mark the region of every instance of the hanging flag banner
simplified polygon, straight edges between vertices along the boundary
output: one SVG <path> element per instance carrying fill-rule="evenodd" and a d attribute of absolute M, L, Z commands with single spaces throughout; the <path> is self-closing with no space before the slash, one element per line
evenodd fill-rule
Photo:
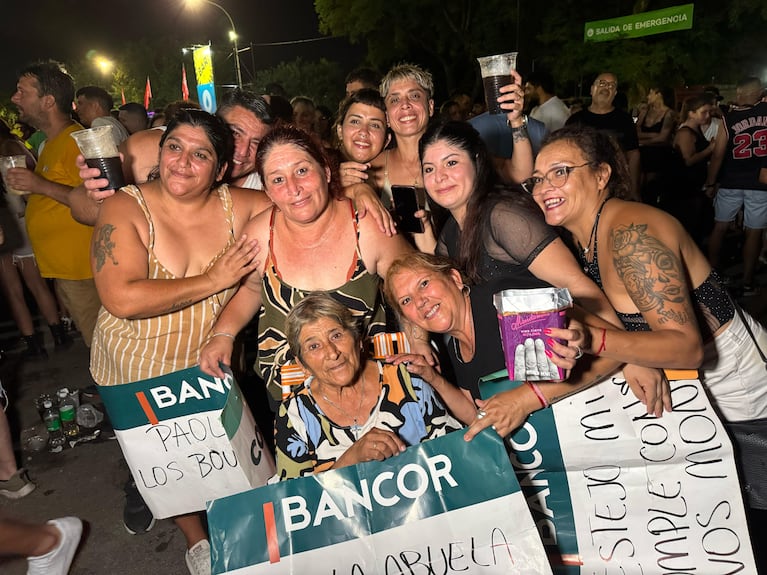
<path fill-rule="evenodd" d="M 186 64 L 182 63 L 182 83 L 181 87 L 182 99 L 184 101 L 189 101 L 189 91 L 187 81 L 187 77 L 186 72 L 185 65 Z"/>
<path fill-rule="evenodd" d="M 215 113 L 217 106 L 214 84 L 213 67 L 210 45 L 195 48 L 193 52 L 193 57 L 195 69 L 195 76 L 197 84 L 198 100 L 201 108 L 210 113 Z"/>
<path fill-rule="evenodd" d="M 264 485 L 275 472 L 274 461 L 230 371 L 224 380 L 210 376 L 196 366 L 166 375 L 129 384 L 99 387 L 99 392 L 114 428 L 116 436 L 140 493 L 156 518 L 164 518 L 203 510 L 209 500 Z"/>
<path fill-rule="evenodd" d="M 694 4 L 686 4 L 617 18 L 588 22 L 584 26 L 584 42 L 596 42 L 640 37 L 675 31 L 691 29 L 693 24 L 693 14 Z"/>
<path fill-rule="evenodd" d="M 698 379 L 670 381 L 674 410 L 658 418 L 646 414 L 645 406 L 633 396 L 620 372 L 597 385 L 536 412 L 507 440 L 511 450 L 511 461 L 556 575 L 655 573 L 756 573 L 732 446 Z M 484 377 L 479 389 L 485 398 L 521 385 L 508 380 L 506 370 Z"/>
<path fill-rule="evenodd" d="M 467 443 L 461 430 L 409 448 L 405 452 L 380 462 L 373 461 L 274 484 L 210 502 L 207 511 L 211 548 L 212 574 L 290 574 L 363 575 L 447 573 L 546 575 L 552 572 L 500 437 L 488 429 Z"/>
<path fill-rule="evenodd" d="M 145 87 L 144 102 L 144 109 L 149 110 L 150 101 L 153 97 L 151 87 L 149 76 L 147 78 Z"/>

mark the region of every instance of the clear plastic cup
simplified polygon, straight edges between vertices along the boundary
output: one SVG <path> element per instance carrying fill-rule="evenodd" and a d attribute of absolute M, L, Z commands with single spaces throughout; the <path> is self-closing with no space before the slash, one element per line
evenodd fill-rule
<path fill-rule="evenodd" d="M 102 178 L 107 178 L 108 184 L 101 190 L 117 190 L 125 185 L 121 162 L 118 150 L 112 137 L 112 127 L 108 125 L 76 131 L 70 134 L 75 140 L 88 166 L 100 168 Z"/>
<path fill-rule="evenodd" d="M 483 82 L 487 110 L 491 114 L 502 114 L 506 112 L 501 109 L 498 99 L 501 95 L 499 89 L 503 86 L 511 83 L 511 70 L 516 68 L 517 52 L 508 53 L 481 57 L 477 58 L 480 65 L 481 74 Z"/>
<path fill-rule="evenodd" d="M 0 173 L 2 176 L 4 187 L 9 193 L 21 196 L 29 193 L 29 192 L 13 188 L 7 183 L 6 178 L 7 171 L 12 168 L 19 167 L 25 168 L 27 167 L 25 155 L 13 155 L 9 156 L 0 156 Z"/>

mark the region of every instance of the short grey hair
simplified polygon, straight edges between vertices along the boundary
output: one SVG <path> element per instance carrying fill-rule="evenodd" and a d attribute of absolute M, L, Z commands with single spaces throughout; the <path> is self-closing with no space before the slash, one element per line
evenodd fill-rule
<path fill-rule="evenodd" d="M 358 321 L 347 307 L 335 300 L 329 295 L 322 293 L 309 295 L 293 307 L 286 318 L 286 334 L 289 347 L 294 356 L 301 359 L 300 335 L 305 326 L 322 318 L 326 318 L 336 322 L 346 331 L 352 334 L 357 344 L 361 341 L 361 333 Z"/>
<path fill-rule="evenodd" d="M 390 87 L 393 82 L 404 80 L 414 80 L 427 94 L 430 100 L 433 96 L 434 90 L 433 79 L 431 73 L 415 64 L 403 63 L 394 66 L 388 71 L 382 80 L 380 86 L 380 93 L 385 98 L 387 97 Z"/>

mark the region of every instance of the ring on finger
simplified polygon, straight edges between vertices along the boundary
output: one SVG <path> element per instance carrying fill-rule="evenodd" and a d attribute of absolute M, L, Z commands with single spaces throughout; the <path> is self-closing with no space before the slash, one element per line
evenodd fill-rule
<path fill-rule="evenodd" d="M 477 419 L 481 419 L 487 416 L 487 414 L 485 410 L 481 409 L 477 411 L 477 416 L 476 414 Z"/>
<path fill-rule="evenodd" d="M 579 346 L 575 346 L 576 350 L 576 355 L 575 353 L 574 359 L 579 359 L 583 356 L 583 352 L 581 348 Z"/>

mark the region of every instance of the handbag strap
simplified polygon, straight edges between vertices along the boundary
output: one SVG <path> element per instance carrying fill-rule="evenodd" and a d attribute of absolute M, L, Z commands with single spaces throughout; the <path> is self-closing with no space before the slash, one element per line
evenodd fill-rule
<path fill-rule="evenodd" d="M 737 313 L 745 327 L 757 350 L 760 356 L 763 363 L 767 364 L 767 358 L 765 354 L 759 345 L 753 332 L 748 322 L 747 322 L 743 312 L 740 306 L 736 302 L 732 302 Z"/>

